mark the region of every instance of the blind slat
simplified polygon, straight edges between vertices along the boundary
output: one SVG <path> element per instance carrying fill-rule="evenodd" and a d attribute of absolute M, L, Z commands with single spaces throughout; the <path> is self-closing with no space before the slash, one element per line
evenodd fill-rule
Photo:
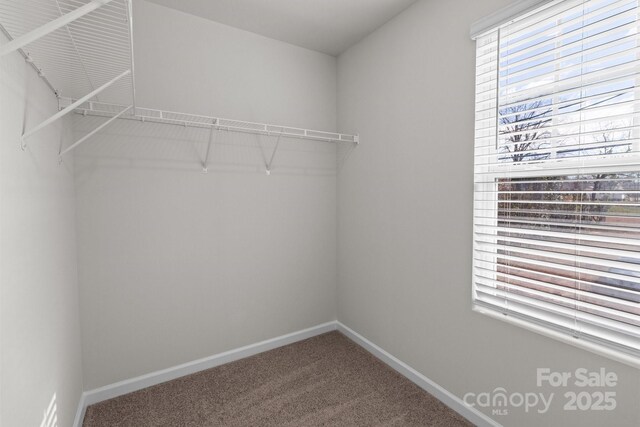
<path fill-rule="evenodd" d="M 571 289 L 562 289 L 559 287 L 547 287 L 533 288 L 508 282 L 500 282 L 495 286 L 492 280 L 481 280 L 477 283 L 489 289 L 499 289 L 503 291 L 516 293 L 520 296 L 542 301 L 552 302 L 567 308 L 574 306 L 585 312 L 610 320 L 619 320 L 629 325 L 634 326 L 640 325 L 640 315 L 636 314 L 637 310 L 636 304 L 629 304 L 628 308 L 634 310 L 634 312 L 629 312 L 609 307 L 588 301 L 583 300 L 582 298 L 589 298 L 591 295 Z M 638 332 L 633 328 L 628 328 L 626 324 L 622 329 L 629 333 L 639 337 Z M 514 277 L 519 282 L 523 282 L 520 278 Z M 603 299 L 602 302 L 607 301 Z"/>
<path fill-rule="evenodd" d="M 526 280 L 546 286 L 554 286 L 572 291 L 578 290 L 586 295 L 606 298 L 619 304 L 628 304 L 629 307 L 637 308 L 637 304 L 640 299 L 640 291 L 617 288 L 613 286 L 595 282 L 590 282 L 583 279 L 575 279 L 544 272 L 537 272 L 533 274 L 527 269 L 517 266 L 508 266 L 509 273 L 501 272 L 500 276 L 512 276 L 521 279 L 526 278 Z M 493 287 L 495 283 L 496 272 L 487 264 L 483 265 L 479 263 L 474 270 L 476 279 L 481 278 L 489 280 Z"/>

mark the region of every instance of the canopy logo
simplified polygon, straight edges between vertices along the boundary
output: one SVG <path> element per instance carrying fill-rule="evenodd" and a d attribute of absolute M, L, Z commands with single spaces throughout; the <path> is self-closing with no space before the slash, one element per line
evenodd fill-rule
<path fill-rule="evenodd" d="M 520 392 L 508 393 L 505 388 L 499 387 L 490 392 L 484 392 L 476 394 L 471 392 L 464 395 L 463 399 L 466 404 L 473 407 L 477 405 L 484 408 L 492 407 L 492 415 L 508 415 L 508 408 L 518 408 L 523 407 L 526 413 L 535 409 L 538 413 L 543 414 L 549 410 L 555 393 L 550 393 L 546 396 L 544 393 L 534 392 L 518 393 Z"/>
<path fill-rule="evenodd" d="M 573 371 L 553 371 L 548 368 L 538 368 L 536 374 L 536 387 L 561 388 L 575 387 L 579 391 L 569 390 L 562 395 L 564 399 L 563 409 L 567 411 L 610 411 L 616 409 L 616 392 L 605 389 L 616 387 L 618 379 L 617 374 L 601 368 L 597 371 L 590 371 L 585 368 L 579 368 Z M 497 387 L 493 391 L 477 393 L 470 392 L 465 394 L 463 398 L 464 402 L 471 407 L 490 408 L 492 415 L 508 415 L 511 408 L 523 408 L 526 414 L 532 411 L 542 414 L 548 412 L 554 400 L 555 392 L 544 393 L 539 391 L 519 392 L 509 393 L 504 387 Z"/>

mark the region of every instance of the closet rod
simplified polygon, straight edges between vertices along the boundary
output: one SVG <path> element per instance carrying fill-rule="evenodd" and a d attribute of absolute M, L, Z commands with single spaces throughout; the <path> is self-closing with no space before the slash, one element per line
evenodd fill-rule
<path fill-rule="evenodd" d="M 279 125 L 197 115 L 141 107 L 137 107 L 135 116 L 132 111 L 119 117 L 123 119 L 134 120 L 145 122 L 159 123 L 177 125 L 188 127 L 207 128 L 265 135 L 269 135 L 300 139 L 316 140 L 330 142 L 346 142 L 359 143 L 359 136 L 357 135 L 315 130 Z M 78 106 L 75 111 L 84 115 L 111 117 L 126 106 L 94 101 L 90 101 Z M 62 97 L 59 100 L 59 108 L 66 108 L 73 103 L 78 104 L 74 99 Z"/>

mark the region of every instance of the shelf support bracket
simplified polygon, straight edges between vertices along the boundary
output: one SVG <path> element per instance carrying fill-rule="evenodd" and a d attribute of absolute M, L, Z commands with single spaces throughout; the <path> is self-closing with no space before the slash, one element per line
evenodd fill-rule
<path fill-rule="evenodd" d="M 22 148 L 25 149 L 25 144 L 24 140 L 31 135 L 53 122 L 59 119 L 70 112 L 74 110 L 79 106 L 99 93 L 114 83 L 121 78 L 131 73 L 129 69 L 110 81 L 101 86 L 95 90 L 79 99 L 47 119 L 26 132 L 22 136 Z"/>
<path fill-rule="evenodd" d="M 278 135 L 275 146 L 270 159 L 266 166 L 266 173 L 267 175 L 271 175 L 271 168 L 281 139 L 282 133 L 282 132 L 278 134 Z"/>
<path fill-rule="evenodd" d="M 127 14 L 129 35 L 130 49 L 130 58 L 131 80 L 132 93 L 133 115 L 136 116 L 136 94 L 135 77 L 134 56 L 133 33 L 133 13 L 132 4 L 133 0 L 127 0 Z"/>
<path fill-rule="evenodd" d="M 124 109 L 114 116 L 110 118 L 99 126 L 80 139 L 64 150 L 60 152 L 59 157 L 61 159 L 63 155 L 72 150 L 84 142 L 96 133 L 117 119 L 121 116 L 128 111 L 133 108 L 133 104 Z"/>
<path fill-rule="evenodd" d="M 66 25 L 112 1 L 113 0 L 92 0 L 91 2 L 84 5 L 29 32 L 1 46 L 0 47 L 0 57 L 19 49 L 32 42 Z"/>
<path fill-rule="evenodd" d="M 205 158 L 202 164 L 203 168 L 202 172 L 204 173 L 208 173 L 208 161 L 212 142 L 214 133 L 216 129 L 214 126 L 211 126 L 210 131 L 208 143 L 206 151 Z M 215 125 L 217 121 L 214 118 L 214 122 L 213 124 Z"/>

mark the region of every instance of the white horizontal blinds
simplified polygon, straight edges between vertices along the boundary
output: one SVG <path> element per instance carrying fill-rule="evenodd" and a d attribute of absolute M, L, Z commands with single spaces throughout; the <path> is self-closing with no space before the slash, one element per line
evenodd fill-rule
<path fill-rule="evenodd" d="M 638 113 L 637 82 L 640 77 L 640 46 L 638 42 L 638 0 L 615 0 L 572 1 L 568 0 L 547 8 L 541 13 L 501 28 L 499 91 L 500 114 L 497 150 L 492 146 L 483 146 L 476 155 L 486 158 L 478 172 L 498 172 L 516 166 L 518 170 L 525 170 L 529 166 L 536 168 L 541 161 L 552 162 L 566 160 L 556 165 L 559 169 L 595 162 L 600 167 L 603 153 L 608 156 L 606 163 L 612 166 L 633 162 L 640 151 L 640 137 L 637 130 Z M 574 163 L 565 161 L 573 158 Z"/>
<path fill-rule="evenodd" d="M 638 0 L 566 0 L 548 5 L 539 11 L 479 37 L 477 43 L 474 233 L 474 298 L 476 303 L 564 330 L 574 335 L 605 343 L 640 357 L 640 49 Z"/>

